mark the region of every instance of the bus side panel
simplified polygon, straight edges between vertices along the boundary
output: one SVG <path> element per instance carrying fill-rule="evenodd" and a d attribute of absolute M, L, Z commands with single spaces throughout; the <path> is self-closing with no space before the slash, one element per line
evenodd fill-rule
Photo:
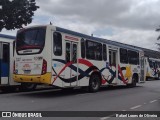
<path fill-rule="evenodd" d="M 118 63 L 118 68 L 119 66 L 118 71 L 118 81 L 119 81 L 117 85 L 125 85 L 133 83 L 132 82 L 133 75 L 136 75 L 138 77 L 137 82 L 138 82 L 140 78 L 140 74 L 141 70 L 140 72 L 141 68 L 140 65 L 136 64 L 130 64 L 129 61 L 125 63 L 121 63 L 120 60 L 121 62 L 120 57 L 120 51 L 119 49 L 118 60 L 119 58 Z"/>
<path fill-rule="evenodd" d="M 52 77 L 51 82 L 54 86 L 63 87 L 64 87 L 64 84 L 62 79 L 64 79 L 65 75 L 65 70 L 62 69 L 65 67 L 65 45 L 63 37 L 63 34 L 59 32 L 57 33 L 60 33 L 62 36 L 62 55 L 59 56 L 54 54 L 54 35 L 53 37 L 54 32 L 57 32 L 54 30 L 51 35 L 52 37 L 52 66 L 51 64 L 52 68 Z"/>
<path fill-rule="evenodd" d="M 10 67 L 9 72 L 10 70 L 9 75 L 9 85 L 20 85 L 20 83 L 14 82 L 13 77 L 13 64 L 14 60 L 13 51 L 14 53 L 13 47 L 13 43 L 14 42 L 10 43 L 10 65 L 9 69 Z"/>

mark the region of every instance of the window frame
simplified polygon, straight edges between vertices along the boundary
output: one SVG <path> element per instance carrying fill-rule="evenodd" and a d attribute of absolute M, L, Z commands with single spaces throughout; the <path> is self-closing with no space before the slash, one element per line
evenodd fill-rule
<path fill-rule="evenodd" d="M 86 57 L 86 42 L 82 37 L 81 42 L 81 57 L 84 58 Z"/>
<path fill-rule="evenodd" d="M 138 65 L 139 63 L 139 56 L 138 52 L 132 50 L 128 50 L 128 63 L 134 65 Z"/>
<path fill-rule="evenodd" d="M 2 50 L 3 48 L 2 53 L 3 51 L 2 55 L 4 56 L 2 56 L 3 60 L 2 58 L 3 63 L 9 63 L 10 61 L 10 44 L 2 44 Z"/>
<path fill-rule="evenodd" d="M 103 60 L 106 61 L 107 61 L 107 45 L 105 44 L 103 44 L 103 51 L 102 49 L 103 53 Z M 105 54 L 104 52 L 105 50 Z"/>
<path fill-rule="evenodd" d="M 87 54 L 88 52 L 86 54 L 86 58 L 90 60 L 97 60 L 97 61 L 102 61 L 102 58 L 103 56 L 102 56 L 102 43 L 99 42 L 91 41 L 91 40 L 89 40 L 88 39 L 86 40 L 86 51 L 91 51 L 91 53 L 93 53 L 93 55 L 94 57 L 93 58 L 88 56 L 89 54 Z M 91 42 L 93 45 L 92 47 L 95 47 L 95 44 L 97 44 L 98 47 L 100 45 L 100 47 L 99 47 L 100 49 L 99 49 L 99 53 L 98 52 L 97 48 L 96 50 L 94 49 L 95 51 L 91 51 L 91 47 L 90 50 L 89 50 L 89 48 L 88 48 L 88 42 Z M 101 55 L 100 56 L 98 60 L 96 55 L 94 54 L 96 52 Z M 98 44 L 100 44 L 98 45 Z M 96 56 L 96 57 L 95 56 Z"/>
<path fill-rule="evenodd" d="M 16 45 L 15 49 L 17 54 L 20 55 L 31 55 L 43 53 L 42 52 L 45 46 L 46 38 L 46 27 L 34 27 L 32 28 L 31 28 L 19 30 L 16 36 L 15 45 Z M 21 45 L 18 45 L 22 43 L 19 43 L 23 41 L 20 39 L 19 40 L 19 36 L 22 34 L 25 34 L 29 31 L 33 31 L 31 30 L 35 30 L 38 32 L 36 34 L 39 34 L 40 30 L 42 32 L 43 29 L 44 31 L 43 30 L 44 34 L 43 32 L 44 36 L 43 44 L 41 46 L 39 44 L 37 48 L 37 46 L 34 48 L 32 49 L 41 49 L 37 52 L 33 53 L 19 53 L 20 50 L 28 50 L 28 48 L 20 48 L 23 46 L 19 47 Z M 36 36 L 36 40 L 34 41 L 37 41 L 37 35 Z M 32 45 L 28 45 L 31 46 L 32 48 Z M 41 48 L 38 47 L 40 46 Z"/>
<path fill-rule="evenodd" d="M 62 34 L 60 32 L 55 32 L 53 33 L 53 52 L 55 56 L 62 56 L 63 47 L 62 47 Z M 58 43 L 60 41 L 60 43 L 58 45 L 61 45 L 57 47 L 61 47 L 59 48 L 59 52 L 57 48 L 55 48 L 57 46 L 57 43 L 55 43 L 55 40 L 56 40 L 55 38 L 56 38 L 55 33 L 58 35 L 60 35 L 60 39 L 58 39 Z M 57 41 L 56 41 L 57 42 Z"/>
<path fill-rule="evenodd" d="M 120 48 L 119 53 L 120 57 L 119 60 L 120 58 L 120 63 L 127 64 L 128 64 L 128 50 L 124 48 Z M 122 54 L 122 50 L 125 50 L 126 52 L 126 54 Z M 125 58 L 127 59 L 124 59 Z"/>

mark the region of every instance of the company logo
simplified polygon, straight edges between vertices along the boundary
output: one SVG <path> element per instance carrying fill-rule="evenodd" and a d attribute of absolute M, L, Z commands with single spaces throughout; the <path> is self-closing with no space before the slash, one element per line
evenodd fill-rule
<path fill-rule="evenodd" d="M 33 112 L 35 113 L 31 112 L 21 112 L 23 113 L 19 112 L 2 112 L 2 117 L 7 118 L 15 117 L 19 118 L 23 118 L 26 117 L 24 118 L 29 117 L 27 118 L 34 117 L 34 118 L 37 117 L 42 117 L 42 114 L 38 112 Z"/>
<path fill-rule="evenodd" d="M 2 117 L 11 117 L 11 112 L 2 112 Z"/>
<path fill-rule="evenodd" d="M 31 70 L 31 68 L 29 64 L 25 64 L 22 69 L 23 70 Z"/>

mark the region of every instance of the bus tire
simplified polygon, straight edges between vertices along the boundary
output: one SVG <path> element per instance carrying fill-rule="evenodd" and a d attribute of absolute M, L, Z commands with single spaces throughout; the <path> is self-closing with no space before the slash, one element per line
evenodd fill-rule
<path fill-rule="evenodd" d="M 146 77 L 146 81 L 149 81 L 149 77 Z"/>
<path fill-rule="evenodd" d="M 127 85 L 129 87 L 136 87 L 136 84 L 138 80 L 138 78 L 135 74 L 132 78 L 132 83 Z"/>
<path fill-rule="evenodd" d="M 21 83 L 20 90 L 21 91 L 32 91 L 36 89 L 37 85 L 38 84 L 30 83 Z"/>
<path fill-rule="evenodd" d="M 100 83 L 100 78 L 98 74 L 95 74 L 91 75 L 89 82 L 89 92 L 97 92 L 99 90 L 101 82 Z"/>

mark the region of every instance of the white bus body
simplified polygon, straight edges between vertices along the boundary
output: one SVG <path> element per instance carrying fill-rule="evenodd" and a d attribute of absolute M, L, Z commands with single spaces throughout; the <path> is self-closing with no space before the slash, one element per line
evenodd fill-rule
<path fill-rule="evenodd" d="M 44 26 L 35 26 L 26 28 L 18 31 L 16 41 L 15 64 L 14 73 L 13 77 L 16 82 L 25 83 L 39 83 L 57 86 L 62 88 L 71 87 L 76 87 L 89 86 L 92 92 L 98 90 L 99 86 L 108 85 L 131 85 L 135 86 L 137 82 L 144 82 L 144 75 L 142 74 L 144 69 L 144 64 L 143 51 L 139 49 L 125 45 L 121 44 L 113 43 L 111 41 L 86 35 L 68 30 L 50 25 Z"/>

